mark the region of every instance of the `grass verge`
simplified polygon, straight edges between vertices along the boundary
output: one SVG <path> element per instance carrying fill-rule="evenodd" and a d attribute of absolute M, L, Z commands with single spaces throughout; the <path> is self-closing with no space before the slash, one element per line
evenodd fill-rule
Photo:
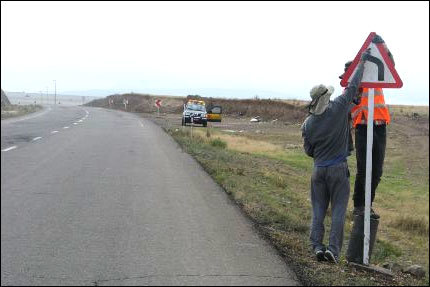
<path fill-rule="evenodd" d="M 345 227 L 345 239 L 343 252 L 338 265 L 317 262 L 310 250 L 308 237 L 311 214 L 309 194 L 310 174 L 312 167 L 312 160 L 306 157 L 300 148 L 286 150 L 258 140 L 237 136 L 231 136 L 204 129 L 195 128 L 193 134 L 186 128 L 166 128 L 167 132 L 181 145 L 183 149 L 194 157 L 202 166 L 223 188 L 242 209 L 247 216 L 253 220 L 258 228 L 274 245 L 286 259 L 304 285 L 352 285 L 363 286 L 386 285 L 428 285 L 428 271 L 425 279 L 419 280 L 398 272 L 392 280 L 376 274 L 371 274 L 351 268 L 347 265 L 344 254 L 352 224 L 352 214 L 348 212 Z M 399 181 L 394 188 L 389 180 L 381 183 L 381 193 L 388 196 L 393 189 L 399 193 L 382 200 L 380 212 L 384 218 L 393 218 L 385 227 L 380 229 L 372 258 L 372 264 L 381 265 L 385 262 L 395 261 L 401 258 L 419 260 L 428 270 L 428 261 L 412 255 L 424 248 L 428 257 L 428 208 L 419 205 L 418 209 L 427 214 L 422 220 L 414 221 L 411 225 L 411 217 L 396 217 L 396 211 L 382 208 L 385 206 L 400 205 L 399 199 L 410 198 L 410 194 L 420 194 L 400 171 L 397 162 L 387 167 L 386 176 L 395 178 Z M 326 230 L 330 230 L 330 211 L 326 219 Z M 350 162 L 351 175 L 355 174 L 353 156 Z M 406 237 L 413 237 L 406 241 L 413 246 L 403 247 Z M 427 236 L 421 233 L 427 229 Z M 354 175 L 350 180 L 353 184 Z"/>

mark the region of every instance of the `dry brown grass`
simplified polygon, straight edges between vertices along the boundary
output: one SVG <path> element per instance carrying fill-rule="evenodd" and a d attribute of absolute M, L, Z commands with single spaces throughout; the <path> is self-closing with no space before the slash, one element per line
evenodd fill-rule
<path fill-rule="evenodd" d="M 429 232 L 429 224 L 427 219 L 423 217 L 413 217 L 409 215 L 403 215 L 398 217 L 393 221 L 389 223 L 390 226 L 401 230 L 407 232 L 411 232 L 419 235 L 428 236 Z"/>
<path fill-rule="evenodd" d="M 229 149 L 241 152 L 250 153 L 265 153 L 269 152 L 270 153 L 282 151 L 282 146 L 277 145 L 264 141 L 255 140 L 240 136 L 224 134 L 217 131 L 211 131 L 211 138 L 219 138 L 227 143 Z M 203 137 L 206 131 L 198 128 L 195 132 Z"/>
<path fill-rule="evenodd" d="M 429 107 L 427 106 L 417 106 L 399 105 L 389 105 L 389 109 L 391 114 L 396 115 L 400 114 L 401 115 L 411 115 L 416 114 L 420 116 L 430 117 L 429 116 Z"/>

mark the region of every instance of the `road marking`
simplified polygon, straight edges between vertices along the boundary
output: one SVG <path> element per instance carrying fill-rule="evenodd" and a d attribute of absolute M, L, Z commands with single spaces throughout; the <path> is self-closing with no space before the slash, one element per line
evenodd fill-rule
<path fill-rule="evenodd" d="M 143 123 L 141 122 L 139 122 L 142 128 L 143 127 L 144 127 Z"/>
<path fill-rule="evenodd" d="M 51 134 L 59 133 L 58 132 L 58 131 L 52 131 Z"/>
<path fill-rule="evenodd" d="M 36 141 L 41 139 L 43 137 L 36 137 L 35 139 L 34 137 L 32 141 Z"/>
<path fill-rule="evenodd" d="M 64 129 L 68 129 L 70 127 L 66 126 L 64 127 L 62 128 Z"/>
<path fill-rule="evenodd" d="M 72 124 L 76 125 L 79 123 L 76 122 Z"/>
<path fill-rule="evenodd" d="M 9 151 L 14 149 L 18 147 L 17 146 L 14 146 L 1 150 L 3 152 Z"/>

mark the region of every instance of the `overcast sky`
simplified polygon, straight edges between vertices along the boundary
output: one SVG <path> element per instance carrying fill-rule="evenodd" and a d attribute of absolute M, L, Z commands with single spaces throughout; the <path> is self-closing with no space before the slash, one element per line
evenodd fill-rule
<path fill-rule="evenodd" d="M 387 104 L 429 105 L 429 2 L 248 2 L 182 2 L 15 2 L 1 1 L 1 86 L 3 90 L 34 92 L 53 88 L 55 78 L 58 92 L 101 89 L 131 90 L 141 92 L 162 89 L 166 90 L 208 88 L 261 91 L 271 91 L 281 93 L 297 99 L 309 99 L 309 91 L 313 85 L 322 83 L 335 86 L 335 96 L 341 93 L 338 76 L 342 73 L 345 62 L 354 58 L 371 31 L 382 36 L 395 58 L 397 71 L 404 84 L 402 89 L 385 89 Z"/>

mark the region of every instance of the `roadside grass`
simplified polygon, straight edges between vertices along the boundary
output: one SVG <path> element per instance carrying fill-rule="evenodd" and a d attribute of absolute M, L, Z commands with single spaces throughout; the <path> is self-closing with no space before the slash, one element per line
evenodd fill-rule
<path fill-rule="evenodd" d="M 266 141 L 263 135 L 250 138 L 246 135 L 229 135 L 214 129 L 194 128 L 192 136 L 188 127 L 178 129 L 169 128 L 165 130 L 174 137 L 184 150 L 194 156 L 207 172 L 214 178 L 253 221 L 257 223 L 261 232 L 269 238 L 281 253 L 286 256 L 302 283 L 308 285 L 421 285 L 428 281 L 428 180 L 413 181 L 407 177 L 402 161 L 404 154 L 394 154 L 390 159 L 390 152 L 387 153 L 384 175 L 378 189 L 374 206 L 381 215 L 381 219 L 378 237 L 371 260 L 372 264 L 381 265 L 386 262 L 411 262 L 422 265 L 427 269 L 426 279 L 419 280 L 397 273 L 393 280 L 387 280 L 381 276 L 358 271 L 348 266 L 344 257 L 352 225 L 352 200 L 350 200 L 345 224 L 345 237 L 343 251 L 338 265 L 316 262 L 310 249 L 308 236 L 311 219 L 311 208 L 309 196 L 310 178 L 313 166 L 312 159 L 306 156 L 300 147 L 287 148 Z M 351 175 L 351 199 L 353 192 L 356 160 L 353 154 L 349 159 Z M 330 211 L 326 219 L 326 233 L 330 228 Z"/>
<path fill-rule="evenodd" d="M 2 107 L 1 108 L 1 119 L 5 119 L 14 117 L 21 116 L 38 111 L 42 109 L 42 106 L 38 105 L 10 105 Z"/>
<path fill-rule="evenodd" d="M 227 143 L 224 141 L 218 138 L 212 140 L 210 140 L 210 144 L 215 147 L 224 148 L 225 148 L 227 147 Z"/>
<path fill-rule="evenodd" d="M 402 251 L 398 248 L 389 242 L 379 239 L 378 238 L 374 248 L 372 256 L 374 261 L 382 262 L 388 260 L 394 260 L 402 255 Z"/>

